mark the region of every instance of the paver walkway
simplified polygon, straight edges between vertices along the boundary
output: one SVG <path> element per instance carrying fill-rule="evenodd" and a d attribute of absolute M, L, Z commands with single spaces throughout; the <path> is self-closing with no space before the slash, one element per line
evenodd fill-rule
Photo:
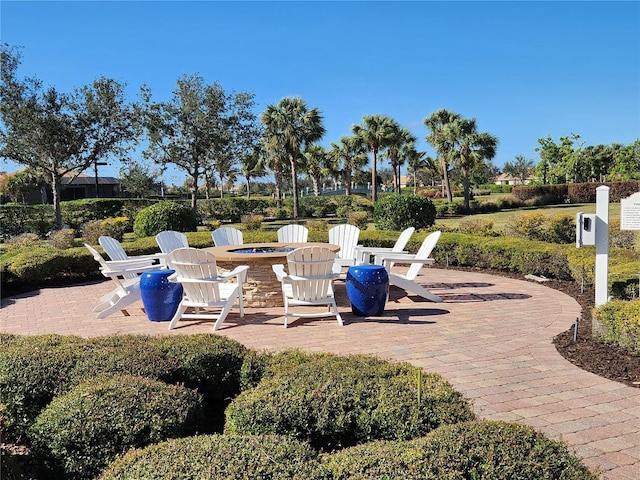
<path fill-rule="evenodd" d="M 429 269 L 421 281 L 444 299 L 442 304 L 428 303 L 392 287 L 390 299 L 383 316 L 366 318 L 352 316 L 342 281 L 336 285 L 338 300 L 345 324 L 341 329 L 333 318 L 297 320 L 284 330 L 282 308 L 247 308 L 244 320 L 233 312 L 218 332 L 251 348 L 270 350 L 294 348 L 343 354 L 367 353 L 398 361 L 405 361 L 442 375 L 473 402 L 476 415 L 485 419 L 513 421 L 533 426 L 551 437 L 565 440 L 589 467 L 601 470 L 603 479 L 640 480 L 640 390 L 604 379 L 575 367 L 558 354 L 552 343 L 553 337 L 571 327 L 580 313 L 580 306 L 571 297 L 540 284 L 497 276 L 451 270 Z M 95 320 L 91 312 L 99 297 L 111 290 L 110 282 L 98 282 L 78 286 L 47 289 L 2 300 L 0 315 L 0 332 L 34 335 L 48 333 L 74 334 L 86 337 L 119 334 L 179 335 L 213 331 L 211 322 L 184 321 L 170 333 L 165 322 L 148 322 L 140 302 L 103 320 Z"/>

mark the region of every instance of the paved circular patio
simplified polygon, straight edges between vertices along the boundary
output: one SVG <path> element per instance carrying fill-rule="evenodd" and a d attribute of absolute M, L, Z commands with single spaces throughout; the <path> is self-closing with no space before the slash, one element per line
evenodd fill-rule
<path fill-rule="evenodd" d="M 352 315 L 342 280 L 336 283 L 337 301 L 346 326 L 340 328 L 334 318 L 296 320 L 284 330 L 282 307 L 246 308 L 242 320 L 234 310 L 217 333 L 236 340 L 249 347 L 260 350 L 278 350 L 293 348 L 342 354 L 367 353 L 393 360 L 405 361 L 442 375 L 471 401 L 478 416 L 485 419 L 513 421 L 533 426 L 551 437 L 566 441 L 587 465 L 602 472 L 605 479 L 640 479 L 640 390 L 607 380 L 577 368 L 560 356 L 552 343 L 553 337 L 571 327 L 580 313 L 580 306 L 569 296 L 534 282 L 478 273 L 431 268 L 418 280 L 444 299 L 443 303 L 431 303 L 393 288 L 383 316 L 364 318 Z M 96 320 L 91 312 L 100 297 L 112 289 L 110 282 L 94 282 L 76 286 L 46 289 L 3 299 L 0 314 L 0 332 L 33 335 L 48 333 L 73 334 L 87 337 L 120 334 L 177 335 L 212 331 L 212 322 L 182 321 L 175 330 L 167 331 L 168 322 L 151 322 L 147 320 L 140 302 L 105 319 Z"/>

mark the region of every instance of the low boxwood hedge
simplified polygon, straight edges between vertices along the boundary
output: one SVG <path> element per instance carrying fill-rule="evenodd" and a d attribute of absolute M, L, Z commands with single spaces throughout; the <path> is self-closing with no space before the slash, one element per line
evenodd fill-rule
<path fill-rule="evenodd" d="M 418 369 L 407 363 L 392 363 L 369 356 L 359 355 L 339 356 L 327 354 L 306 354 L 295 352 L 289 357 L 285 354 L 273 356 L 278 367 L 267 367 L 267 371 L 255 388 L 245 390 L 231 402 L 226 411 L 225 432 L 237 434 L 289 434 L 311 443 L 314 447 L 325 451 L 378 439 L 408 439 L 423 435 L 442 424 L 458 422 L 474 418 L 470 405 L 450 384 L 437 374 L 428 373 L 422 374 L 422 398 L 418 396 Z"/>
<path fill-rule="evenodd" d="M 141 447 L 166 440 L 195 434 L 203 416 L 203 398 L 197 391 L 184 387 L 168 385 L 162 382 L 135 376 L 108 376 L 93 378 L 56 397 L 39 415 L 29 430 L 33 455 L 49 475 L 62 475 L 68 479 L 90 479 L 99 474 L 108 463 L 131 448 Z"/>
<path fill-rule="evenodd" d="M 594 309 L 593 313 L 595 321 L 598 327 L 594 333 L 598 338 L 605 342 L 614 343 L 634 354 L 640 355 L 640 299 L 630 301 L 616 300 L 610 301 L 603 305 Z"/>
<path fill-rule="evenodd" d="M 424 437 L 410 441 L 398 442 L 387 441 L 370 443 L 353 447 L 322 457 L 322 463 L 331 473 L 331 479 L 338 480 L 400 479 L 409 480 L 417 479 L 428 480 L 457 479 L 492 480 L 529 480 L 552 479 L 575 480 L 594 480 L 599 478 L 590 472 L 568 448 L 564 443 L 550 439 L 528 426 L 503 422 L 475 421 L 442 426 Z"/>
<path fill-rule="evenodd" d="M 180 480 L 219 479 L 230 480 L 263 479 L 276 480 L 316 480 L 327 479 L 320 472 L 316 453 L 308 444 L 286 436 L 265 435 L 261 436 L 214 435 L 210 436 L 196 436 L 168 441 L 142 449 L 130 451 L 110 464 L 98 480 L 128 480 L 132 479 L 157 480 L 173 479 Z"/>

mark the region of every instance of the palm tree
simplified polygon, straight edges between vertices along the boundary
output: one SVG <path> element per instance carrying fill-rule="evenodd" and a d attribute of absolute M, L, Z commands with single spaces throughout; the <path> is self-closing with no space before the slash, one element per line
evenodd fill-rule
<path fill-rule="evenodd" d="M 305 164 L 305 170 L 312 182 L 315 197 L 320 195 L 320 184 L 327 161 L 327 153 L 321 145 L 315 144 L 307 147 L 304 152 Z"/>
<path fill-rule="evenodd" d="M 274 194 L 277 206 L 282 208 L 283 178 L 288 169 L 287 170 L 286 154 L 282 146 L 278 142 L 278 137 L 269 138 L 265 137 L 264 138 L 263 142 L 265 159 L 264 160 L 265 165 L 272 171 L 274 176 L 275 190 Z"/>
<path fill-rule="evenodd" d="M 389 160 L 392 168 L 394 181 L 394 190 L 397 194 L 401 192 L 400 183 L 401 171 L 401 167 L 405 160 L 406 150 L 408 144 L 414 145 L 417 140 L 415 136 L 408 130 L 398 126 L 386 149 L 382 155 Z"/>
<path fill-rule="evenodd" d="M 342 172 L 342 179 L 345 184 L 345 195 L 351 195 L 351 189 L 352 177 L 355 169 L 359 169 L 366 165 L 368 159 L 366 155 L 367 148 L 360 138 L 355 136 L 343 136 L 338 143 L 331 143 L 331 148 L 328 153 L 328 156 L 334 166 L 334 170 Z M 342 163 L 342 169 L 339 168 Z"/>
<path fill-rule="evenodd" d="M 446 126 L 455 121 L 462 118 L 461 115 L 451 112 L 445 109 L 441 109 L 433 113 L 424 120 L 424 124 L 431 132 L 426 136 L 426 140 L 434 149 L 439 156 L 442 166 L 443 181 L 446 191 L 447 198 L 450 203 L 453 200 L 448 172 L 449 170 L 449 158 L 454 148 L 454 142 L 449 138 Z"/>
<path fill-rule="evenodd" d="M 301 149 L 307 145 L 321 139 L 325 132 L 322 122 L 322 118 L 318 108 L 309 109 L 304 101 L 297 97 L 284 97 L 278 105 L 269 104 L 261 116 L 261 120 L 265 128 L 265 134 L 271 143 L 279 145 L 284 151 L 290 163 L 293 195 L 293 218 L 297 219 L 298 213 L 297 164 L 301 156 Z"/>
<path fill-rule="evenodd" d="M 417 176 L 418 172 L 426 169 L 428 164 L 427 163 L 426 152 L 420 152 L 416 150 L 414 143 L 411 143 L 406 146 L 405 153 L 405 157 L 407 161 L 408 166 L 408 170 L 413 174 L 413 195 L 417 194 Z"/>
<path fill-rule="evenodd" d="M 266 175 L 265 162 L 265 152 L 261 151 L 261 147 L 257 146 L 252 151 L 242 155 L 240 159 L 240 173 L 244 176 L 247 190 L 247 198 L 250 198 L 251 192 L 251 178 L 258 178 Z"/>
<path fill-rule="evenodd" d="M 377 114 L 373 115 L 367 115 L 363 117 L 363 125 L 352 125 L 352 133 L 357 136 L 367 145 L 373 156 L 372 165 L 372 179 L 371 183 L 372 189 L 372 201 L 375 205 L 377 198 L 377 154 L 379 150 L 386 147 L 393 138 L 394 134 L 398 127 L 396 122 L 388 116 Z"/>
<path fill-rule="evenodd" d="M 446 134 L 453 143 L 453 148 L 451 157 L 462 173 L 463 177 L 464 205 L 465 209 L 469 211 L 470 205 L 470 183 L 469 178 L 471 172 L 476 165 L 486 159 L 491 159 L 495 156 L 498 140 L 496 137 L 488 133 L 479 133 L 477 130 L 476 121 L 473 117 L 472 119 L 459 119 L 449 124 L 445 128 Z"/>

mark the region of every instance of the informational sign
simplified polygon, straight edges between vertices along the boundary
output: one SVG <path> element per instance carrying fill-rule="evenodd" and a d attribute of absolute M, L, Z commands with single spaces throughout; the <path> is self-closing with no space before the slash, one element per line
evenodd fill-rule
<path fill-rule="evenodd" d="M 640 191 L 620 201 L 621 207 L 621 215 L 620 230 L 640 230 Z"/>

